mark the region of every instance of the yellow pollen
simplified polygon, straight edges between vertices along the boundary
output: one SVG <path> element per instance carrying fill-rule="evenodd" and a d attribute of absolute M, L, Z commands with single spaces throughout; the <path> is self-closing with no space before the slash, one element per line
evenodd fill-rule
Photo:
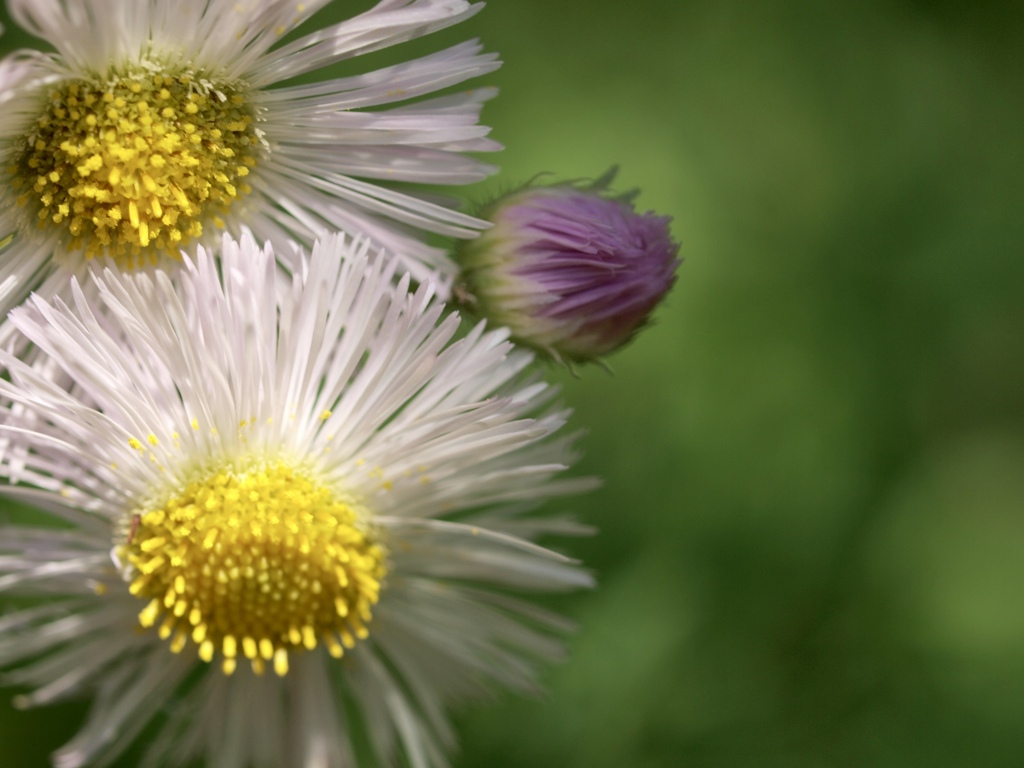
<path fill-rule="evenodd" d="M 289 655 L 315 649 L 321 642 L 334 657 L 365 637 L 386 571 L 384 549 L 359 522 L 353 509 L 324 487 L 284 462 L 223 466 L 203 475 L 158 507 L 134 512 L 132 532 L 118 550 L 118 558 L 135 569 L 128 591 L 145 603 L 138 616 L 142 628 L 156 627 L 176 654 L 192 642 L 200 659 L 209 663 L 220 653 L 224 674 L 232 674 L 237 659 L 246 658 L 258 674 L 269 668 L 282 677 L 289 671 Z"/>
<path fill-rule="evenodd" d="M 255 126 L 255 112 L 246 96 L 247 88 L 243 83 L 210 85 L 202 73 L 170 72 L 155 76 L 139 68 L 91 80 L 68 81 L 49 93 L 34 130 L 9 168 L 16 186 L 25 190 L 17 204 L 31 207 L 41 227 L 63 228 L 70 249 L 82 249 L 88 258 L 110 254 L 129 270 L 155 261 L 162 255 L 177 256 L 178 249 L 202 234 L 204 224 L 224 216 L 236 198 L 250 188 L 240 181 L 258 161 L 261 150 Z"/>

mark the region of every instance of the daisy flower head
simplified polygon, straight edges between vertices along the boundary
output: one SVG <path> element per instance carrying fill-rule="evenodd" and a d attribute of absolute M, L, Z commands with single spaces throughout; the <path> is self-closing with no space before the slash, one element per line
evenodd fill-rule
<path fill-rule="evenodd" d="M 42 528 L 8 524 L 0 532 L 0 592 L 32 600 L 0 615 L 0 664 L 8 668 L 4 681 L 28 690 L 18 701 L 29 707 L 91 692 L 95 700 L 86 725 L 53 759 L 59 768 L 103 764 L 122 752 L 150 721 L 159 721 L 142 766 L 186 765 L 198 758 L 217 768 L 385 765 L 442 766 L 454 738 L 445 714 L 449 702 L 496 688 L 532 689 L 540 663 L 559 656 L 563 622 L 522 599 L 523 592 L 568 590 L 590 584 L 589 576 L 572 561 L 530 541 L 541 533 L 573 532 L 572 522 L 531 514 L 539 501 L 589 488 L 590 480 L 560 476 L 573 459 L 572 437 L 556 435 L 567 415 L 551 403 L 552 390 L 529 371 L 530 353 L 512 348 L 504 332 L 476 327 L 459 336 L 457 315 L 444 317 L 428 283 L 409 294 L 407 275 L 394 283 L 395 262 L 340 234 L 319 242 L 288 284 L 269 249 L 225 238 L 219 265 L 203 248 L 175 274 L 103 272 L 93 303 L 72 279 L 69 302 L 32 297 L 10 320 L 75 386 L 55 386 L 41 367 L 0 351 L 11 380 L 1 382 L 4 494 L 34 505 L 60 524 Z"/>
<path fill-rule="evenodd" d="M 417 279 L 449 284 L 453 268 L 444 250 L 425 243 L 424 232 L 468 238 L 487 225 L 453 209 L 451 202 L 394 183 L 459 185 L 480 180 L 494 169 L 463 153 L 499 149 L 478 122 L 480 106 L 494 91 L 485 89 L 423 99 L 418 98 L 495 69 L 500 64 L 474 41 L 372 72 L 310 82 L 321 69 L 462 21 L 482 7 L 462 0 L 384 0 L 360 15 L 292 40 L 284 37 L 329 2 L 317 0 L 7 0 L 13 20 L 54 47 L 54 53 L 19 51 L 0 63 L 0 209 L 0 312 L 4 315 L 33 289 L 51 293 L 94 257 L 112 258 L 123 270 L 159 264 L 196 245 L 215 246 L 224 230 L 238 234 L 244 223 L 260 241 L 309 245 L 316 236 L 333 230 L 365 235 L 406 259 L 404 266 Z"/>

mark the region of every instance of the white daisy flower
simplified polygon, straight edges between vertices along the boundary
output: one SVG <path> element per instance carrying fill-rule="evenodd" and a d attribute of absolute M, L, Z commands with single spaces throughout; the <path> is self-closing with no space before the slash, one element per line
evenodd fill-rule
<path fill-rule="evenodd" d="M 183 765 L 198 757 L 219 768 L 254 766 L 341 768 L 360 765 L 369 744 L 368 765 L 443 766 L 454 737 L 444 715 L 448 702 L 498 687 L 531 690 L 539 663 L 559 656 L 564 622 L 512 594 L 588 586 L 591 578 L 568 559 L 527 541 L 542 532 L 571 532 L 571 523 L 524 514 L 543 499 L 585 489 L 591 481 L 557 477 L 573 459 L 572 437 L 553 437 L 567 414 L 550 407 L 551 388 L 525 370 L 532 357 L 511 347 L 505 332 L 476 327 L 456 341 L 459 317 L 443 313 L 428 284 L 409 294 L 407 274 L 394 286 L 394 261 L 368 255 L 369 245 L 338 236 L 325 239 L 287 285 L 270 249 L 225 238 L 219 266 L 203 249 L 178 272 L 126 275 L 110 270 L 95 278 L 99 300 L 94 306 L 73 279 L 70 304 L 33 297 L 10 320 L 75 386 L 54 385 L 41 369 L 0 352 L 11 381 L 0 381 L 0 394 L 14 404 L 2 413 L 4 494 L 35 505 L 64 526 L 39 528 L 11 525 L 0 529 L 0 591 L 33 599 L 0 617 L 0 665 L 10 668 L 4 682 L 31 689 L 18 703 L 36 706 L 91 691 L 96 699 L 89 719 L 75 738 L 54 755 L 58 768 L 103 764 L 121 752 L 155 716 L 163 724 L 142 765 Z"/>
<path fill-rule="evenodd" d="M 11 15 L 22 27 L 55 47 L 53 55 L 23 50 L 0 63 L 0 183 L 0 316 L 22 301 L 31 289 L 51 296 L 94 257 L 112 257 L 122 269 L 179 259 L 179 249 L 197 244 L 216 245 L 225 230 L 238 235 L 243 224 L 261 241 L 310 245 L 314 237 L 333 230 L 365 235 L 406 259 L 403 267 L 417 280 L 434 279 L 444 293 L 455 270 L 446 250 L 426 244 L 424 231 L 459 238 L 473 237 L 486 223 L 452 209 L 452 201 L 394 186 L 392 182 L 456 185 L 479 181 L 495 169 L 463 154 L 499 149 L 478 121 L 481 104 L 494 93 L 490 88 L 423 100 L 415 99 L 498 68 L 499 62 L 474 42 L 372 72 L 299 85 L 293 79 L 459 22 L 482 7 L 462 0 L 385 0 L 356 17 L 283 44 L 282 37 L 327 4 L 326 0 L 71 0 L 8 0 Z"/>

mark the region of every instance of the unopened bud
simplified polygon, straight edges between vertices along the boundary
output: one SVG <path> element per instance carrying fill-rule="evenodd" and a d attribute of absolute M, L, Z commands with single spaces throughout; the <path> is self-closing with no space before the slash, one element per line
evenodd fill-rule
<path fill-rule="evenodd" d="M 646 322 L 652 311 L 673 284 L 679 249 L 669 231 L 670 218 L 633 210 L 632 195 L 614 196 L 607 191 L 616 169 L 588 186 L 573 182 L 542 186 L 529 186 L 499 199 L 482 213 L 494 226 L 476 239 L 462 244 L 459 293 L 463 303 L 492 323 L 509 327 L 516 342 L 537 349 L 559 361 L 583 362 L 604 356 L 627 343 Z"/>

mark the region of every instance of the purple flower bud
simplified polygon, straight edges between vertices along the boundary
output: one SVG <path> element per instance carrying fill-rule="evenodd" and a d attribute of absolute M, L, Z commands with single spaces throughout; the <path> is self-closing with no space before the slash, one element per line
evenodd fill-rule
<path fill-rule="evenodd" d="M 461 294 L 465 303 L 495 324 L 508 326 L 517 342 L 539 350 L 560 361 L 588 361 L 609 353 L 627 343 L 645 323 L 653 309 L 674 283 L 678 249 L 669 232 L 670 218 L 634 211 L 630 195 L 616 197 L 607 193 L 615 168 L 589 187 L 571 183 L 528 187 L 501 198 L 483 213 L 494 227 L 462 246 Z"/>

